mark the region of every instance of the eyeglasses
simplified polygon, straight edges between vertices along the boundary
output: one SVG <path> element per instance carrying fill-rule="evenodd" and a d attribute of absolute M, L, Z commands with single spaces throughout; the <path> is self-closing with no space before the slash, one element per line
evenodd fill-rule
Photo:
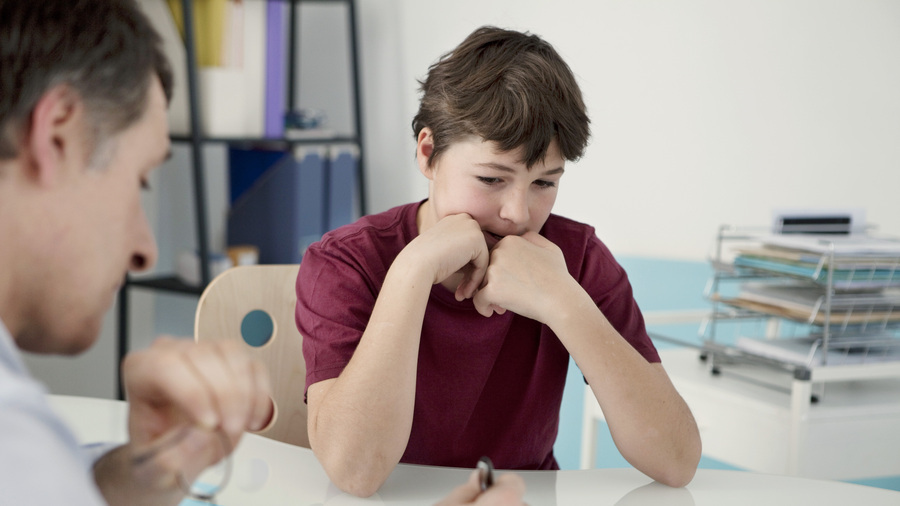
<path fill-rule="evenodd" d="M 201 474 L 192 484 L 188 483 L 182 472 L 177 472 L 176 479 L 179 486 L 185 493 L 188 498 L 201 502 L 212 503 L 217 495 L 225 488 L 230 480 L 232 469 L 232 446 L 226 434 L 220 429 L 215 429 L 215 433 L 221 442 L 225 455 L 220 463 L 210 467 Z M 204 430 L 193 427 L 185 427 L 174 435 L 155 447 L 134 457 L 132 462 L 135 467 L 142 465 L 151 460 L 160 453 L 179 444 L 192 430 Z M 209 480 L 217 481 L 217 485 L 209 486 Z M 216 475 L 220 475 L 218 480 Z"/>

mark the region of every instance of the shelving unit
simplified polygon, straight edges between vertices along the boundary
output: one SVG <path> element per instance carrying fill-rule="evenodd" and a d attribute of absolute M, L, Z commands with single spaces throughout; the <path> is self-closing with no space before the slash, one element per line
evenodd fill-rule
<path fill-rule="evenodd" d="M 189 145 L 191 153 L 192 192 L 196 239 L 201 281 L 200 285 L 188 285 L 174 274 L 136 279 L 128 277 L 118 295 L 118 331 L 116 355 L 118 368 L 129 349 L 129 291 L 134 288 L 199 296 L 210 281 L 208 224 L 206 195 L 205 166 L 202 147 L 209 143 L 237 144 L 287 150 L 297 145 L 326 145 L 355 144 L 359 150 L 357 170 L 357 199 L 362 214 L 366 214 L 361 97 L 360 70 L 358 51 L 356 11 L 354 0 L 281 0 L 289 4 L 287 67 L 287 110 L 294 110 L 298 57 L 296 51 L 298 31 L 297 22 L 297 6 L 303 3 L 330 3 L 346 5 L 352 80 L 353 119 L 355 134 L 318 139 L 298 139 L 262 137 L 214 137 L 205 135 L 201 120 L 200 91 L 194 29 L 194 9 L 192 1 L 181 0 L 184 27 L 190 135 L 172 135 L 171 142 Z M 125 398 L 119 371 L 116 381 L 119 400 Z M 329 194 L 326 186 L 324 193 Z"/>
<path fill-rule="evenodd" d="M 715 256 L 711 260 L 714 272 L 705 293 L 714 306 L 711 314 L 701 327 L 702 348 L 700 356 L 714 375 L 725 373 L 790 393 L 789 470 L 796 472 L 800 466 L 799 444 L 806 440 L 812 402 L 827 410 L 826 384 L 841 384 L 839 390 L 851 383 L 864 390 L 866 382 L 900 379 L 900 241 L 871 235 L 835 236 L 781 235 L 723 226 L 717 235 Z M 763 381 L 757 373 L 761 368 L 790 374 L 787 389 L 783 381 Z"/>

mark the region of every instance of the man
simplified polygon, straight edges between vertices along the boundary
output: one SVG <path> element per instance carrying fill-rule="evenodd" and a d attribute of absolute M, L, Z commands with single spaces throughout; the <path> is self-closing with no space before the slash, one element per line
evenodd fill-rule
<path fill-rule="evenodd" d="M 76 354 L 94 344 L 103 317 L 128 271 L 152 267 L 158 252 L 139 199 L 150 172 L 169 155 L 166 111 L 173 80 L 157 34 L 131 0 L 0 0 L 0 380 L 0 491 L 4 504 L 53 505 L 156 505 L 177 504 L 185 495 L 185 485 L 235 447 L 244 431 L 262 429 L 272 416 L 268 375 L 263 366 L 229 342 L 195 344 L 187 340 L 160 339 L 148 349 L 128 356 L 123 363 L 123 379 L 129 402 L 129 442 L 91 461 L 45 402 L 43 387 L 28 375 L 17 349 L 46 354 Z M 492 494 L 500 499 L 494 504 L 516 504 L 521 498 L 521 480 L 511 475 Z M 491 499 L 471 481 L 454 492 L 450 504 Z"/>
<path fill-rule="evenodd" d="M 271 413 L 268 379 L 263 365 L 246 357 L 236 346 L 223 343 L 196 345 L 185 340 L 161 339 L 147 350 L 132 355 L 123 363 L 123 378 L 129 401 L 129 442 L 93 462 L 93 480 L 89 479 L 90 462 L 85 462 L 71 434 L 49 410 L 40 385 L 28 376 L 16 348 L 38 353 L 75 354 L 88 348 L 97 337 L 103 317 L 128 271 L 146 269 L 155 262 L 157 250 L 140 203 L 140 191 L 150 172 L 169 155 L 166 110 L 173 80 L 156 34 L 132 3 L 105 0 L 28 2 L 1 0 L 0 9 L 0 248 L 0 491 L 8 504 L 177 504 L 184 495 L 183 486 L 236 445 L 243 431 L 263 428 Z"/>

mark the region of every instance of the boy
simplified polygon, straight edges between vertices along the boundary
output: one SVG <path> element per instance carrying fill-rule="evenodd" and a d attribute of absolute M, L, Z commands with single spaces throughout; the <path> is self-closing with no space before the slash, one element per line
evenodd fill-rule
<path fill-rule="evenodd" d="M 304 337 L 311 446 L 331 478 L 340 488 L 363 497 L 375 493 L 398 462 L 467 467 L 484 454 L 505 469 L 557 469 L 553 451 L 569 355 L 573 357 L 605 412 L 613 438 L 625 458 L 648 476 L 672 486 L 683 486 L 693 478 L 700 455 L 700 437 L 690 411 L 671 384 L 648 336 L 625 273 L 589 226 L 551 214 L 566 161 L 580 159 L 590 134 L 582 95 L 569 68 L 550 45 L 533 35 L 483 26 L 432 66 L 423 84 L 420 109 L 413 122 L 418 168 L 429 181 L 429 199 L 368 217 L 328 234 L 306 252 L 297 279 L 297 326 Z"/>

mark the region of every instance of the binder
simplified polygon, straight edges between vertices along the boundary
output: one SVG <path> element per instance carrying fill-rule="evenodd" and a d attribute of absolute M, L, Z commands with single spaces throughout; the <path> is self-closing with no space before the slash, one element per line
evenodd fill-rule
<path fill-rule="evenodd" d="M 284 133 L 284 113 L 286 108 L 287 47 L 289 12 L 289 4 L 282 0 L 267 0 L 266 21 L 266 52 L 265 103 L 264 132 L 267 137 L 282 137 Z"/>
<path fill-rule="evenodd" d="M 360 217 L 358 169 L 359 159 L 359 147 L 353 144 L 332 146 L 329 155 L 329 178 L 328 221 L 326 225 L 326 230 L 331 230 L 353 222 Z"/>
<path fill-rule="evenodd" d="M 266 69 L 266 1 L 203 0 L 195 2 L 195 38 L 198 62 L 199 94 L 203 134 L 208 137 L 261 137 L 264 133 L 264 120 Z M 191 134 L 187 96 L 186 60 L 180 0 L 169 0 L 169 10 L 159 0 L 140 0 L 145 10 L 154 14 L 151 18 L 164 39 L 164 48 L 171 61 L 176 80 L 175 95 L 169 109 L 170 133 L 177 135 Z"/>
<path fill-rule="evenodd" d="M 229 10 L 229 0 L 193 0 L 194 20 L 193 26 L 196 42 L 196 50 L 198 65 L 204 67 L 218 66 L 222 65 L 223 48 L 225 44 L 225 36 Z M 183 41 L 185 32 L 182 11 L 181 0 L 168 0 L 168 5 L 174 22 L 177 26 Z"/>
<path fill-rule="evenodd" d="M 170 133 L 174 135 L 187 135 L 190 130 L 188 98 L 187 91 L 186 53 L 182 37 L 169 9 L 166 4 L 157 0 L 140 0 L 138 4 L 162 38 L 163 49 L 169 59 L 171 66 L 175 83 L 168 110 L 168 124 Z"/>
<path fill-rule="evenodd" d="M 230 145 L 228 149 L 228 167 L 229 205 L 233 206 L 245 192 L 252 188 L 256 181 L 270 169 L 291 154 L 283 150 L 251 149 L 243 148 Z"/>
<path fill-rule="evenodd" d="M 242 99 L 233 97 L 222 106 L 233 107 L 235 101 L 243 101 L 245 109 L 244 114 L 247 121 L 243 135 L 258 137 L 264 135 L 265 81 L 266 72 L 265 55 L 265 3 L 256 1 L 244 1 L 245 32 L 244 77 L 247 87 L 246 91 L 247 95 Z"/>
<path fill-rule="evenodd" d="M 323 202 L 323 194 L 327 153 L 325 147 L 298 147 L 267 170 L 234 203 L 229 211 L 227 233 L 229 245 L 250 244 L 258 246 L 260 263 L 299 263 L 307 247 L 320 239 L 324 231 L 325 216 Z"/>

